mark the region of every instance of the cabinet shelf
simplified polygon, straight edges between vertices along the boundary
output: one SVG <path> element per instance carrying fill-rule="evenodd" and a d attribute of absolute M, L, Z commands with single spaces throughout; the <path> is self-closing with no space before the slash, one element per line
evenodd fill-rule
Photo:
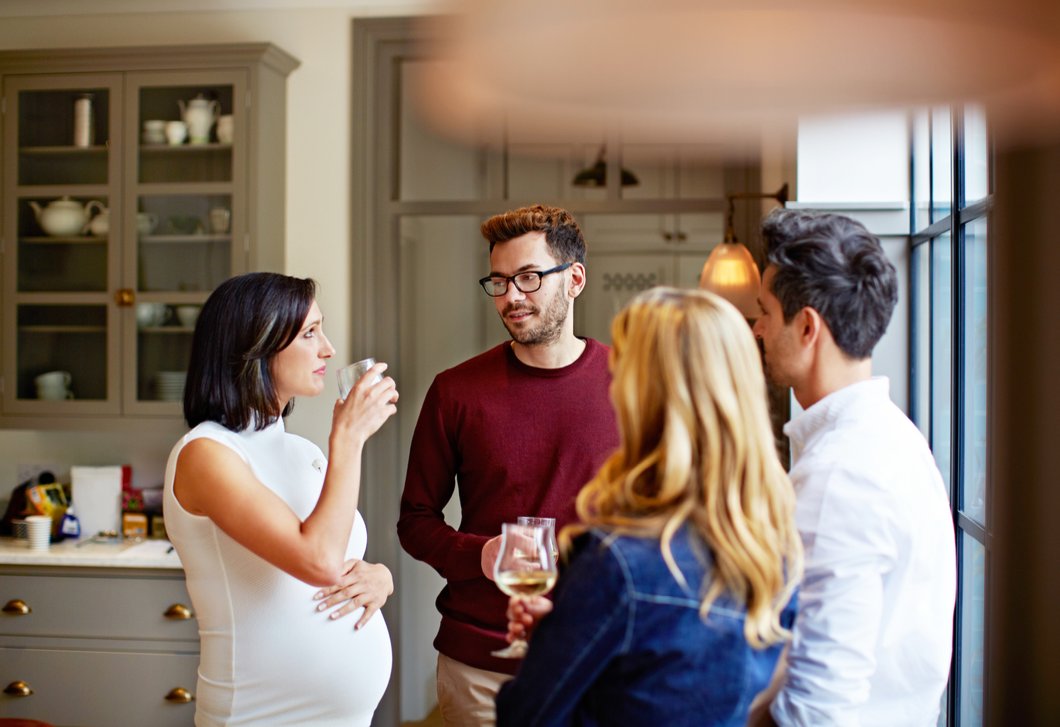
<path fill-rule="evenodd" d="M 144 327 L 138 328 L 138 333 L 165 334 L 191 334 L 194 330 L 194 326 L 184 326 L 179 325 L 175 326 L 160 326 Z"/>
<path fill-rule="evenodd" d="M 231 240 L 231 236 L 227 234 L 188 234 L 186 235 L 141 235 L 138 240 L 143 243 L 203 243 L 228 242 Z"/>
<path fill-rule="evenodd" d="M 200 152 L 223 151 L 231 151 L 233 145 L 213 142 L 206 144 L 186 144 L 171 145 L 166 143 L 152 144 L 142 144 L 140 147 L 140 153 L 179 153 Z"/>
<path fill-rule="evenodd" d="M 17 327 L 20 332 L 31 333 L 104 333 L 108 330 L 106 326 L 76 325 L 26 325 Z"/>
<path fill-rule="evenodd" d="M 101 236 L 34 236 L 20 237 L 18 242 L 32 244 L 57 244 L 80 243 L 105 243 L 109 240 L 107 235 Z"/>
<path fill-rule="evenodd" d="M 105 145 L 97 145 L 88 147 L 66 146 L 19 147 L 19 154 L 32 155 L 76 154 L 104 154 L 109 151 L 109 146 Z"/>

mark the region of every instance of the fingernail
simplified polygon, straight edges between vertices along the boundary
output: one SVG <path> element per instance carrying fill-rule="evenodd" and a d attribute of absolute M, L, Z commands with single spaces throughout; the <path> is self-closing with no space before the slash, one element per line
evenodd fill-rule
<path fill-rule="evenodd" d="M 326 606 L 326 604 L 321 603 L 317 608 L 318 611 L 322 611 L 325 610 Z"/>
<path fill-rule="evenodd" d="M 314 600 L 318 600 L 324 597 L 324 596 L 323 592 L 318 592 L 318 593 L 314 595 Z"/>
<path fill-rule="evenodd" d="M 337 617 L 339 616 L 338 612 L 331 614 L 330 618 L 333 619 L 339 618 Z"/>

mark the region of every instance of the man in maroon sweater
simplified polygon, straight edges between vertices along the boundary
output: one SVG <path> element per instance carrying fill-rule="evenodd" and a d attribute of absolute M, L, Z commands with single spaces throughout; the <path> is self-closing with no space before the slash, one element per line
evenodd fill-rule
<path fill-rule="evenodd" d="M 495 691 L 519 666 L 518 660 L 493 658 L 489 653 L 505 645 L 507 599 L 493 583 L 493 564 L 499 552 L 501 525 L 523 515 L 556 518 L 557 529 L 576 520 L 575 497 L 618 444 L 617 424 L 609 396 L 608 346 L 573 335 L 573 303 L 585 286 L 585 243 L 580 229 L 569 211 L 535 205 L 491 218 L 480 229 L 490 244 L 491 273 L 479 283 L 492 298 L 512 340 L 438 375 L 426 395 L 413 438 L 397 531 L 407 553 L 433 566 L 448 582 L 436 601 L 443 618 L 434 645 L 439 650 L 438 697 L 446 726 L 493 725 Z M 458 485 L 462 511 L 459 531 L 445 523 L 442 511 Z"/>

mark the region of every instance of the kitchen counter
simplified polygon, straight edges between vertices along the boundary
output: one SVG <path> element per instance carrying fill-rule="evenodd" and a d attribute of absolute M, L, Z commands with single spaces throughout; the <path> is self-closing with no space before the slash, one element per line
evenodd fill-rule
<path fill-rule="evenodd" d="M 30 551 L 26 542 L 0 536 L 0 565 L 84 566 L 89 567 L 183 569 L 176 551 L 167 552 L 171 543 L 163 540 L 152 540 L 117 542 L 89 542 L 77 548 L 78 540 L 68 540 L 53 544 L 48 551 Z"/>

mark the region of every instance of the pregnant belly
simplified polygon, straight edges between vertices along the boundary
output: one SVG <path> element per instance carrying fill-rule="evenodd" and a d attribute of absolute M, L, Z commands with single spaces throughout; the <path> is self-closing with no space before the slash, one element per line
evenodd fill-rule
<path fill-rule="evenodd" d="M 382 614 L 377 612 L 363 628 L 354 630 L 360 611 L 334 621 L 313 610 L 310 602 L 302 613 L 281 619 L 263 612 L 241 619 L 230 638 L 203 633 L 198 702 L 198 713 L 212 712 L 221 718 L 219 724 L 279 725 L 312 723 L 317 724 L 367 725 L 389 681 L 392 663 L 391 641 Z M 232 679 L 224 679 L 226 670 Z"/>

